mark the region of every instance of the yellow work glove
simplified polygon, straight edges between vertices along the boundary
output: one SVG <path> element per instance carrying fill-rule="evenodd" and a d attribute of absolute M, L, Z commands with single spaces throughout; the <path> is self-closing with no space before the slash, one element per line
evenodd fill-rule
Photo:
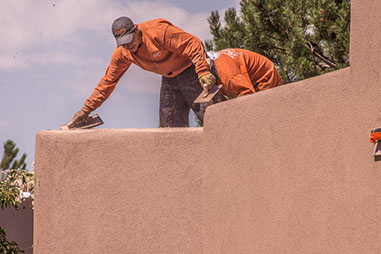
<path fill-rule="evenodd" d="M 84 112 L 83 110 L 79 110 L 73 117 L 71 123 L 69 124 L 69 128 L 70 127 L 74 126 L 74 124 L 79 122 L 84 119 L 88 117 L 89 113 Z"/>
<path fill-rule="evenodd" d="M 216 82 L 216 78 L 215 77 L 212 73 L 208 72 L 199 78 L 199 81 L 203 89 L 205 94 L 209 93 L 208 92 L 213 86 Z"/>

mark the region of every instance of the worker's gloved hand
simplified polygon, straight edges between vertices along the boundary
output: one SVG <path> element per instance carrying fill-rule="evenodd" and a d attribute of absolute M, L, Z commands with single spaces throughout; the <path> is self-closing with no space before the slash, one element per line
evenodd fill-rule
<path fill-rule="evenodd" d="M 72 127 L 74 124 L 79 122 L 84 119 L 88 117 L 89 113 L 84 112 L 83 110 L 79 110 L 74 116 L 72 119 L 71 124 L 70 122 L 69 127 Z"/>
<path fill-rule="evenodd" d="M 199 78 L 199 81 L 205 93 L 207 94 L 208 92 L 213 86 L 216 82 L 216 78 L 215 77 L 212 73 L 209 72 Z"/>

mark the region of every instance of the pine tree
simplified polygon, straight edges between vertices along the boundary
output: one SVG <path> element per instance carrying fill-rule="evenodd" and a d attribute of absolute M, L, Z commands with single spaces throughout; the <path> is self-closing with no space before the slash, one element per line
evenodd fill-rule
<path fill-rule="evenodd" d="M 218 11 L 212 12 L 208 20 L 213 39 L 205 42 L 207 50 L 219 50 L 232 47 L 248 49 L 263 55 L 270 59 L 277 67 L 285 83 L 293 82 L 349 66 L 349 40 L 350 18 L 350 0 L 240 0 L 240 16 L 233 7 L 225 12 L 224 20 L 226 25 L 222 26 Z"/>
<path fill-rule="evenodd" d="M 3 171 L 9 169 L 26 169 L 26 165 L 25 160 L 27 156 L 25 152 L 20 159 L 21 160 L 15 160 L 16 157 L 19 151 L 19 148 L 17 148 L 15 143 L 11 140 L 9 140 L 4 143 L 4 151 L 2 159 L 0 165 L 0 169 Z"/>

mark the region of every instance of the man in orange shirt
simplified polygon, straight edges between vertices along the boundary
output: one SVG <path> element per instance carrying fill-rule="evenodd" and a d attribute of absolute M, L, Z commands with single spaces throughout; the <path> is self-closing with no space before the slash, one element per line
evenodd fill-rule
<path fill-rule="evenodd" d="M 145 70 L 162 75 L 162 83 L 160 95 L 160 127 L 184 127 L 189 126 L 188 114 L 191 108 L 202 122 L 205 108 L 193 103 L 195 99 L 203 90 L 201 84 L 206 84 L 209 89 L 215 84 L 216 78 L 212 72 L 206 60 L 206 54 L 201 40 L 194 36 L 185 32 L 164 19 L 156 19 L 135 25 L 128 17 L 120 17 L 113 22 L 112 31 L 117 43 L 109 65 L 104 76 L 100 81 L 89 98 L 85 102 L 83 107 L 73 116 L 72 124 L 80 121 L 101 105 L 110 95 L 118 82 L 129 67 L 133 63 Z"/>
<path fill-rule="evenodd" d="M 217 70 L 219 81 L 223 86 L 221 87 L 222 94 L 232 98 L 239 97 L 243 95 L 250 94 L 278 86 L 282 84 L 282 80 L 277 69 L 271 61 L 265 57 L 257 53 L 242 49 L 226 49 L 216 52 L 212 51 L 207 53 L 210 60 L 215 66 Z"/>

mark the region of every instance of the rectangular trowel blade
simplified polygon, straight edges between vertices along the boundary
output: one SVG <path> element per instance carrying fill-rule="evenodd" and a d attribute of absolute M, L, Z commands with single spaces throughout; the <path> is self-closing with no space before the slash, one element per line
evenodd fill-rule
<path fill-rule="evenodd" d="M 87 129 L 95 127 L 103 124 L 103 122 L 101 118 L 100 118 L 98 114 L 94 114 L 96 115 L 90 116 L 77 123 L 72 126 L 71 126 L 72 122 L 68 123 L 69 124 L 61 125 L 60 128 L 61 130 L 65 130 L 82 129 Z M 69 127 L 70 125 L 71 127 Z"/>

